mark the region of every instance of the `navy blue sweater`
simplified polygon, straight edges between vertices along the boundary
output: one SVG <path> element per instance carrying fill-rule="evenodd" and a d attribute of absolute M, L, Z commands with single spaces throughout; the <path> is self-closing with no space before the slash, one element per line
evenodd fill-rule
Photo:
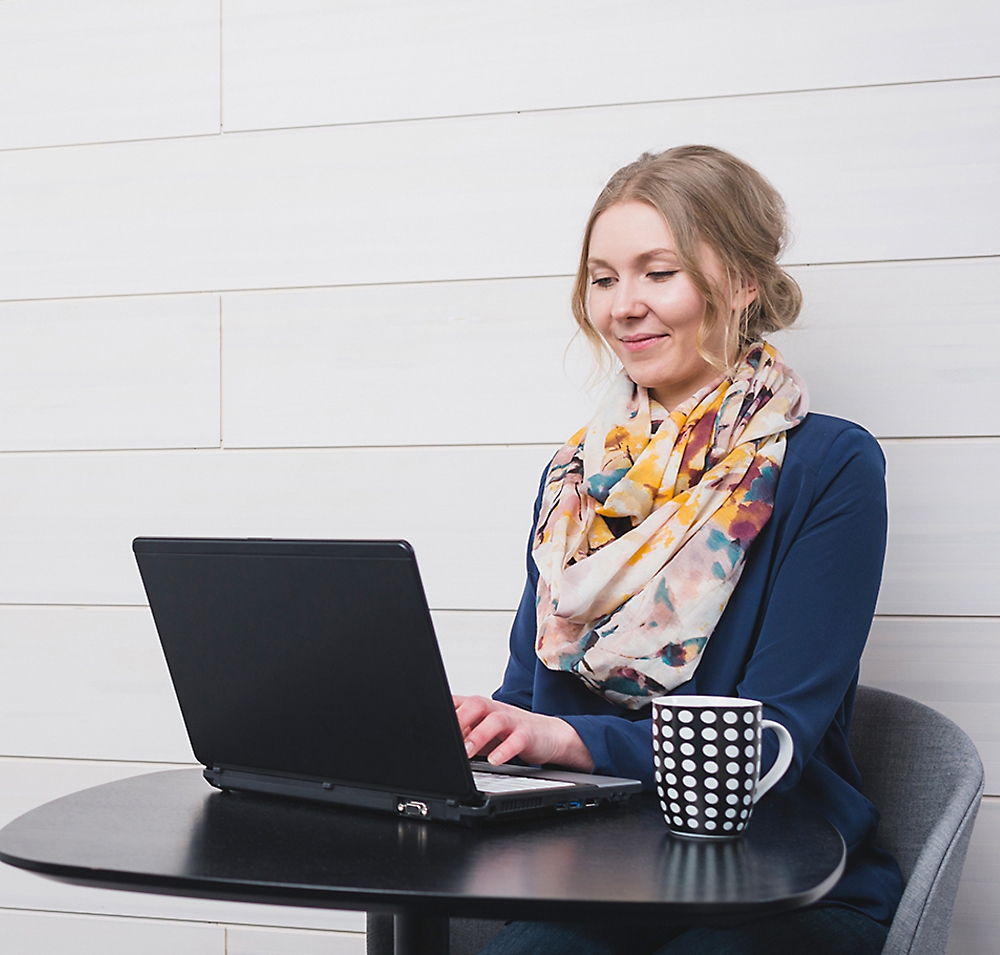
<path fill-rule="evenodd" d="M 847 747 L 860 658 L 870 627 L 881 576 L 887 525 L 883 456 L 875 439 L 861 427 L 832 417 L 811 414 L 790 433 L 771 519 L 749 549 L 744 571 L 690 681 L 673 693 L 735 696 L 763 701 L 764 716 L 787 726 L 796 744 L 793 763 L 775 789 L 818 811 L 836 826 L 847 843 L 848 861 L 843 878 L 821 904 L 848 905 L 888 924 L 902 892 L 902 880 L 896 861 L 873 844 L 879 812 L 857 789 L 860 777 Z M 510 637 L 510 656 L 503 682 L 494 699 L 565 719 L 572 724 L 591 753 L 597 773 L 641 779 L 648 790 L 654 788 L 649 707 L 630 712 L 593 693 L 572 673 L 548 670 L 534 654 L 537 569 L 531 557 L 529 537 L 528 578 Z M 778 748 L 773 733 L 765 733 L 762 771 L 772 764 Z M 542 492 L 535 504 L 536 522 Z"/>

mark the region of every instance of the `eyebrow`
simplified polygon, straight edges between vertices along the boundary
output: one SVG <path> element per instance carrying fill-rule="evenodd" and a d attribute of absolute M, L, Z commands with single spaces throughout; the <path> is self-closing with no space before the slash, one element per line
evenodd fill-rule
<path fill-rule="evenodd" d="M 636 261 L 646 261 L 660 257 L 667 256 L 671 256 L 679 258 L 678 253 L 674 250 L 661 248 L 647 251 L 640 254 L 636 257 Z M 598 266 L 611 267 L 611 264 L 600 258 L 592 257 L 587 260 L 588 267 L 593 266 Z"/>

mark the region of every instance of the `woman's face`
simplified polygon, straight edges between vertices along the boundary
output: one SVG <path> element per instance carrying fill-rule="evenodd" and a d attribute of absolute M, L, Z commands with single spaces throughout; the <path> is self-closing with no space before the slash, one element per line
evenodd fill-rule
<path fill-rule="evenodd" d="M 702 388 L 720 378 L 722 373 L 699 354 L 696 341 L 708 303 L 680 264 L 672 234 L 663 216 L 653 207 L 641 201 L 624 201 L 607 208 L 596 220 L 592 230 L 588 261 L 591 282 L 589 308 L 592 321 L 634 382 L 649 389 L 656 400 L 670 410 Z M 699 245 L 700 266 L 708 281 L 723 290 L 727 280 L 719 259 L 705 243 Z M 720 321 L 703 345 L 713 356 L 723 357 L 725 330 Z M 752 289 L 735 293 L 732 306 L 745 307 L 753 297 Z"/>

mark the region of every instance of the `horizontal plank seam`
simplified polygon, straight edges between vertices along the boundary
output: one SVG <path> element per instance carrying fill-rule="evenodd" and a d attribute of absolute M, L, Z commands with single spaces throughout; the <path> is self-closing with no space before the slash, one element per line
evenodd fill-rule
<path fill-rule="evenodd" d="M 694 96 L 542 107 L 406 117 L 386 117 L 364 120 L 265 127 L 225 128 L 223 124 L 218 131 L 157 136 L 0 147 L 0 153 L 74 148 L 204 138 L 209 138 L 221 135 L 242 135 L 299 130 L 343 128 L 424 123 L 481 118 L 561 113 L 687 103 L 805 95 L 833 92 L 885 89 L 989 81 L 999 79 L 999 75 L 988 74 L 972 76 L 957 76 L 922 79 L 769 90 L 762 90 L 737 93 L 720 93 Z M 220 125 L 222 119 L 220 102 Z"/>
<path fill-rule="evenodd" d="M 11 754 L 0 753 L 0 763 L 5 760 L 10 761 L 22 761 L 56 763 L 79 763 L 121 766 L 161 766 L 169 768 L 193 768 L 203 765 L 195 761 L 178 761 L 100 758 Z"/>
<path fill-rule="evenodd" d="M 479 276 L 409 280 L 276 286 L 214 288 L 203 289 L 155 291 L 58 296 L 43 296 L 12 298 L 0 298 L 0 305 L 9 304 L 162 297 L 313 291 L 341 289 L 441 285 L 468 283 L 514 282 L 559 279 L 570 281 L 574 276 L 568 273 L 542 273 L 530 275 L 498 276 Z M 791 269 L 903 264 L 975 261 L 1000 259 L 999 252 L 968 255 L 820 261 L 810 262 L 784 262 L 783 267 Z"/>

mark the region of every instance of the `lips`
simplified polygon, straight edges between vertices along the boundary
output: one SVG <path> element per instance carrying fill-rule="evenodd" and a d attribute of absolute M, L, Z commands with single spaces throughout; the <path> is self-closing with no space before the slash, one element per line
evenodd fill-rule
<path fill-rule="evenodd" d="M 668 336 L 662 335 L 635 335 L 618 339 L 627 351 L 640 351 L 651 346 Z"/>

